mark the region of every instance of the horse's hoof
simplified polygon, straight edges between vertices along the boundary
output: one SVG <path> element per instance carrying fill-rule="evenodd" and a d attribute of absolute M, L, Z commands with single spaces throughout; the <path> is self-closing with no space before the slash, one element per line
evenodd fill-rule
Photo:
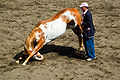
<path fill-rule="evenodd" d="M 78 48 L 77 51 L 83 51 L 83 48 Z"/>
<path fill-rule="evenodd" d="M 79 51 L 82 51 L 83 49 L 84 48 L 80 48 Z"/>
<path fill-rule="evenodd" d="M 25 61 L 22 65 L 26 65 Z"/>
<path fill-rule="evenodd" d="M 18 65 L 20 63 L 18 59 L 16 62 Z"/>

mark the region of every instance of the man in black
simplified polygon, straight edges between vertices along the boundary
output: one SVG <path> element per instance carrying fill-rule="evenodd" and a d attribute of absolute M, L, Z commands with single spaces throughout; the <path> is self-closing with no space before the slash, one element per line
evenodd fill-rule
<path fill-rule="evenodd" d="M 96 58 L 95 55 L 94 42 L 94 37 L 95 29 L 93 23 L 92 14 L 91 13 L 88 9 L 88 4 L 85 2 L 80 5 L 80 6 L 83 12 L 83 16 L 82 14 L 83 18 L 83 22 L 81 24 L 83 27 L 83 40 L 86 53 L 88 56 L 88 57 L 87 61 L 91 61 Z"/>

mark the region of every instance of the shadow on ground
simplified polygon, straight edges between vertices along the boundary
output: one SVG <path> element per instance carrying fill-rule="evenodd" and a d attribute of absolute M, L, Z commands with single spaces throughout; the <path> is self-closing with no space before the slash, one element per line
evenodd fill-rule
<path fill-rule="evenodd" d="M 52 44 L 48 44 L 50 45 L 45 45 L 41 50 L 40 48 L 39 52 L 44 55 L 48 53 L 55 52 L 56 53 L 61 56 L 66 56 L 70 58 L 74 58 L 83 60 L 86 59 L 85 54 L 83 51 L 78 51 L 75 49 L 71 47 L 59 46 Z M 13 59 L 17 59 L 16 60 L 22 55 L 23 51 L 19 52 L 21 53 L 16 54 L 13 58 Z M 53 54 L 54 54 L 55 53 L 53 53 Z M 25 58 L 24 59 L 25 61 Z M 32 59 L 31 58 L 31 60 L 32 60 Z"/>

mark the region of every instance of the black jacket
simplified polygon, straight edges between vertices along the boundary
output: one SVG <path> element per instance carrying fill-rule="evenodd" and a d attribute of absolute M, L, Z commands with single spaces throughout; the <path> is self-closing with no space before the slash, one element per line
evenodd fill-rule
<path fill-rule="evenodd" d="M 93 36 L 94 36 L 95 30 L 93 23 L 92 15 L 90 11 L 88 10 L 85 14 L 83 18 L 83 21 L 82 26 L 84 26 L 83 29 L 83 38 L 87 38 L 87 39 Z M 87 28 L 90 28 L 90 30 L 87 30 Z"/>

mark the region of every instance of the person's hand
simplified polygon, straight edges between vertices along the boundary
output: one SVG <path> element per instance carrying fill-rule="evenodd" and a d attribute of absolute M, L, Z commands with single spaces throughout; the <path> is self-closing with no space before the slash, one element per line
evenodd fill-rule
<path fill-rule="evenodd" d="M 87 30 L 90 30 L 90 28 L 87 28 Z"/>

